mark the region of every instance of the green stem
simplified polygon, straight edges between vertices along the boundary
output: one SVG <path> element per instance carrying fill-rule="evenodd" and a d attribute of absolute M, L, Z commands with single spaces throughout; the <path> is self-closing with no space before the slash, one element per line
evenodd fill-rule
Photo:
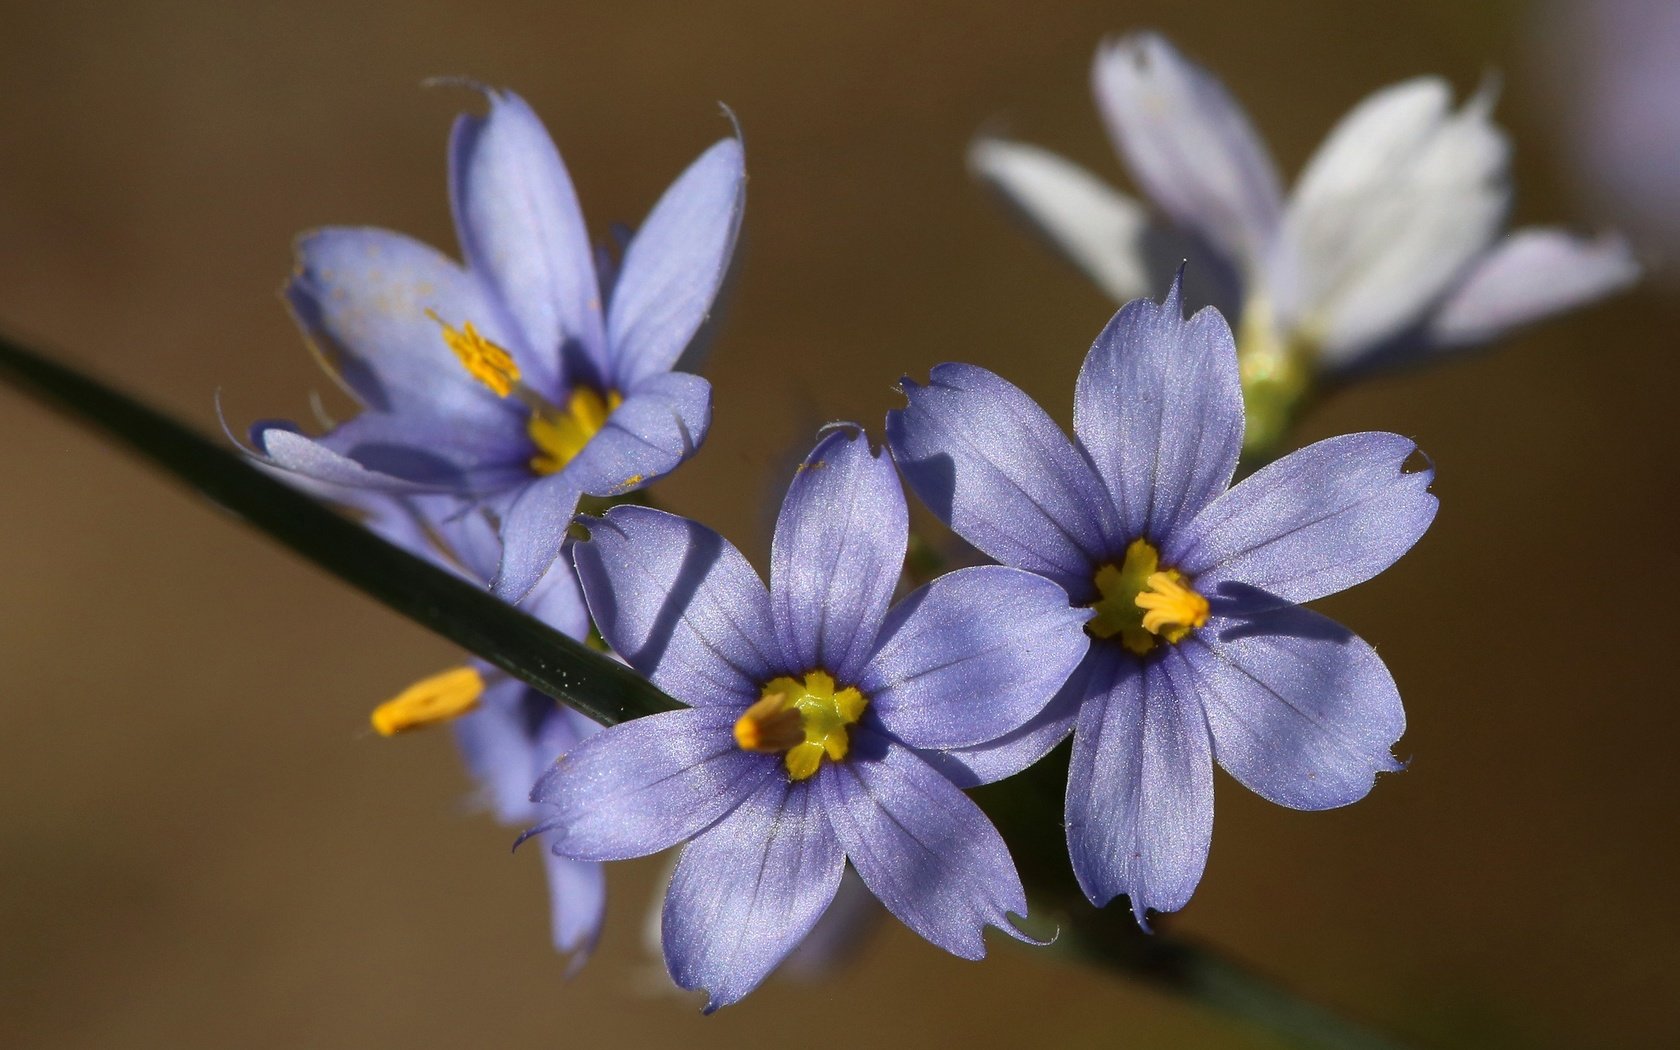
<path fill-rule="evenodd" d="M 1215 1009 L 1296 1046 L 1340 1050 L 1395 1050 L 1402 1043 L 1345 1019 L 1209 948 L 1163 932 L 1173 917 L 1157 916 L 1153 935 L 1140 930 L 1123 897 L 1100 909 L 1090 905 L 1075 881 L 1067 857 L 1062 824 L 1063 792 L 1071 749 L 1066 742 L 1022 774 L 971 792 L 1003 834 L 1017 863 L 1035 914 L 1054 915 L 1061 930 L 1053 950 L 1066 958 L 1108 969 L 1186 1000 Z"/>
<path fill-rule="evenodd" d="M 1397 1050 L 1402 1044 L 1383 1034 L 1347 1020 L 1209 948 L 1180 938 L 1145 933 L 1136 927 L 1122 900 L 1101 913 L 1087 907 L 1071 915 L 1056 946 L 1077 956 L 1080 961 L 1103 965 L 1174 995 L 1211 1008 L 1288 1041 L 1291 1045 L 1329 1050 Z"/>
<path fill-rule="evenodd" d="M 240 455 L 127 396 L 6 337 L 0 335 L 0 377 L 41 402 L 141 455 L 284 545 L 400 613 L 605 725 L 681 706 L 630 669 L 565 636 L 488 593 L 392 545 L 272 477 Z"/>

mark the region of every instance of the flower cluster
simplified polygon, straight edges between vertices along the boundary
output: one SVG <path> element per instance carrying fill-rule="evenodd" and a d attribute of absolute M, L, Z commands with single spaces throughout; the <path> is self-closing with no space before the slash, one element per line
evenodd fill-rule
<path fill-rule="evenodd" d="M 935 946 L 980 959 L 987 925 L 1024 940 L 1029 898 L 1003 837 L 965 790 L 1015 775 L 1073 736 L 1062 823 L 1077 884 L 1096 906 L 1125 895 L 1137 920 L 1186 905 L 1202 875 L 1211 839 L 1214 765 L 1274 803 L 1308 811 L 1351 804 L 1389 771 L 1406 721 L 1393 677 L 1368 643 L 1303 605 L 1373 577 L 1417 543 L 1436 515 L 1432 472 L 1408 437 L 1353 433 L 1255 463 L 1317 376 L 1474 341 L 1625 284 L 1633 269 L 1619 243 L 1530 229 L 1494 242 L 1506 201 L 1505 147 L 1482 95 L 1455 113 L 1439 81 L 1412 80 L 1368 99 L 1334 132 L 1286 206 L 1265 151 L 1221 86 L 1154 36 L 1106 45 L 1097 58 L 1098 96 L 1123 154 L 1172 227 L 1214 262 L 1191 272 L 1235 282 L 1215 298 L 1238 307 L 1239 337 L 1214 306 L 1185 318 L 1182 265 L 1157 303 L 1146 249 L 1165 233 L 1136 205 L 1041 150 L 992 139 L 977 145 L 974 161 L 1126 305 L 1103 327 L 1077 375 L 1071 437 L 1015 385 L 981 367 L 943 363 L 886 416 L 881 448 L 856 424 L 827 427 L 788 485 L 765 578 L 708 527 L 626 497 L 692 455 L 710 423 L 710 386 L 675 367 L 695 341 L 726 271 L 743 204 L 741 144 L 720 140 L 680 175 L 625 246 L 621 266 L 592 248 L 560 156 L 523 100 L 489 91 L 489 114 L 459 118 L 450 145 L 452 199 L 465 265 L 393 232 L 339 228 L 305 236 L 287 297 L 307 338 L 363 410 L 319 437 L 267 423 L 253 437 L 263 462 L 355 512 L 388 539 L 488 588 L 579 641 L 594 639 L 683 706 L 602 729 L 477 661 L 416 683 L 373 713 L 381 734 L 449 722 L 493 812 L 545 847 L 557 947 L 581 962 L 600 932 L 604 863 L 681 847 L 659 919 L 666 965 L 678 986 L 706 990 L 708 1011 L 747 995 L 814 930 L 850 870 L 887 911 Z M 906 587 L 907 485 L 937 518 L 989 561 Z M 1256 470 L 1233 485 L 1246 446 Z"/>

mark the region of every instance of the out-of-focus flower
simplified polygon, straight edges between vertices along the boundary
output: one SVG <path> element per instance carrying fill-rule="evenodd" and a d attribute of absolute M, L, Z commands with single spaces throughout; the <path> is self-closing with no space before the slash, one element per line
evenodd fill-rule
<path fill-rule="evenodd" d="M 1276 462 L 1228 490 L 1242 444 L 1244 413 L 1232 333 L 1218 310 L 1207 308 L 1185 322 L 1177 281 L 1162 305 L 1141 299 L 1124 307 L 1097 338 L 1075 388 L 1074 442 L 1023 392 L 987 370 L 960 364 L 939 365 L 925 387 L 904 381 L 909 404 L 887 418 L 891 449 L 912 489 L 956 532 L 997 561 L 1054 579 L 1094 615 L 1081 632 L 1094 638 L 1088 656 L 1040 716 L 1009 738 L 941 755 L 944 768 L 964 786 L 994 780 L 1039 758 L 1072 730 L 1074 739 L 1066 802 L 1066 840 L 1084 893 L 1098 906 L 1126 893 L 1137 919 L 1186 904 L 1203 871 L 1211 836 L 1214 761 L 1252 790 L 1281 805 L 1310 810 L 1345 805 L 1366 795 L 1376 773 L 1400 768 L 1389 750 L 1404 730 L 1404 712 L 1390 673 L 1370 646 L 1334 622 L 1297 606 L 1373 577 L 1415 543 L 1436 513 L 1430 470 L 1404 471 L 1415 444 L 1394 434 L 1365 433 L 1324 440 Z"/>
<path fill-rule="evenodd" d="M 1023 889 L 1003 840 L 978 807 L 929 763 L 943 749 L 978 744 L 1008 733 L 1038 713 L 1088 648 L 1079 626 L 1091 613 L 1070 607 L 1065 592 L 1037 575 L 999 566 L 964 569 L 941 577 L 888 610 L 905 556 L 908 523 L 902 489 L 888 456 L 872 454 L 866 437 L 837 430 L 822 439 L 795 475 L 776 525 L 768 590 L 738 551 L 714 532 L 680 516 L 623 505 L 588 523 L 591 535 L 574 553 L 589 607 L 605 639 L 635 668 L 691 707 L 614 725 L 565 754 L 532 796 L 549 811 L 539 828 L 563 855 L 596 862 L 641 856 L 687 841 L 666 894 L 662 927 L 667 968 L 678 985 L 708 990 L 707 1011 L 741 999 L 802 940 L 830 904 L 848 860 L 892 914 L 929 941 L 966 959 L 984 956 L 982 928 L 990 924 L 1020 937 L 1007 916 L 1026 911 Z"/>
<path fill-rule="evenodd" d="M 1674 284 L 1680 277 L 1680 187 L 1680 46 L 1680 5 L 1659 0 L 1555 0 L 1540 7 L 1531 81 L 1551 94 L 1544 112 L 1559 121 L 1567 149 L 1595 209 L 1625 225 L 1633 242 L 1658 257 L 1652 272 Z"/>
<path fill-rule="evenodd" d="M 530 798 L 532 787 L 559 756 L 601 728 L 590 719 L 479 660 L 419 680 L 373 712 L 374 728 L 384 736 L 448 722 L 484 805 L 503 824 L 524 829 L 538 817 Z M 316 484 L 304 486 L 351 511 L 388 541 L 480 585 L 499 562 L 497 532 L 483 511 L 451 497 L 397 495 Z M 598 937 L 605 915 L 605 881 L 602 866 L 543 852 L 550 897 L 552 939 L 557 951 L 570 956 L 573 972 L 585 962 Z M 573 639 L 586 640 L 590 622 L 576 576 L 563 558 L 542 579 L 523 604 L 526 612 Z"/>
<path fill-rule="evenodd" d="M 1135 182 L 1153 203 L 1160 217 L 1064 159 L 1039 148 L 996 138 L 981 138 L 971 149 L 971 165 L 1119 303 L 1146 294 L 1186 255 L 1212 263 L 1198 269 L 1216 276 L 1212 301 L 1235 311 L 1251 452 L 1272 448 L 1313 382 L 1407 362 L 1495 339 L 1512 328 L 1591 301 L 1634 282 L 1639 269 L 1619 236 L 1581 238 L 1557 228 L 1525 228 L 1500 237 L 1511 195 L 1506 137 L 1491 121 L 1492 92 L 1484 88 L 1455 111 L 1449 86 L 1437 77 L 1418 77 L 1375 92 L 1341 120 L 1305 168 L 1286 202 L 1273 161 L 1247 118 L 1219 81 L 1155 34 L 1142 33 L 1103 44 L 1095 58 L 1094 90 L 1105 123 Z"/>
<path fill-rule="evenodd" d="M 617 275 L 603 281 L 567 171 L 540 121 L 521 98 L 488 90 L 489 114 L 457 118 L 450 146 L 451 199 L 466 266 L 401 234 L 371 228 L 331 228 L 301 238 L 297 271 L 285 291 L 295 315 L 322 363 L 362 405 L 362 413 L 313 440 L 285 427 L 263 428 L 254 439 L 269 462 L 329 483 L 401 493 L 445 492 L 484 501 L 502 521 L 503 559 L 492 575 L 497 594 L 515 600 L 527 594 L 557 555 L 579 495 L 618 496 L 668 472 L 695 450 L 709 426 L 710 388 L 703 378 L 671 370 L 700 327 L 727 270 L 744 202 L 744 172 L 740 143 L 731 137 L 712 145 L 669 188 L 626 247 Z"/>

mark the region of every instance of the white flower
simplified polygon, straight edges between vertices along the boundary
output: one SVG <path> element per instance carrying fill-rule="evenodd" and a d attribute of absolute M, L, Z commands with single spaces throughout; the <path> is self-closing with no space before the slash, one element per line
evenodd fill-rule
<path fill-rule="evenodd" d="M 970 164 L 1118 302 L 1154 293 L 1181 258 L 1199 256 L 1212 265 L 1191 266 L 1233 287 L 1204 289 L 1205 296 L 1238 313 L 1246 378 L 1293 370 L 1298 387 L 1312 374 L 1346 374 L 1491 340 L 1519 326 L 1602 297 L 1635 281 L 1640 269 L 1620 236 L 1578 237 L 1558 228 L 1528 227 L 1500 236 L 1511 195 L 1506 137 L 1490 118 L 1493 91 L 1485 88 L 1454 110 L 1449 86 L 1437 77 L 1419 77 L 1377 91 L 1343 117 L 1307 165 L 1286 201 L 1274 163 L 1242 110 L 1220 82 L 1157 35 L 1144 32 L 1105 43 L 1098 51 L 1092 73 L 1097 102 L 1118 152 L 1155 213 L 1077 166 L 1038 147 L 987 137 L 972 146 Z"/>

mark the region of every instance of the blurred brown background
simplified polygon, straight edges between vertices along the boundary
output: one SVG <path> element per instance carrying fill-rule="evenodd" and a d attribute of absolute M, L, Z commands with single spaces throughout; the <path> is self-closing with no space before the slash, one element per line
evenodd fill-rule
<path fill-rule="evenodd" d="M 1368 90 L 1419 72 L 1442 72 L 1464 92 L 1491 68 L 1507 75 L 1499 116 L 1517 140 L 1518 220 L 1590 220 L 1567 187 L 1548 65 L 1532 60 L 1533 12 L 1523 5 L 1144 3 L 455 4 L 312 2 L 4 5 L 0 100 L 0 317 L 211 431 L 218 389 L 230 419 L 308 414 L 307 392 L 325 387 L 276 297 L 296 231 L 331 223 L 381 224 L 454 249 L 444 189 L 444 137 L 464 94 L 418 86 L 427 75 L 464 73 L 518 89 L 544 117 L 568 159 L 592 224 L 637 219 L 686 162 L 727 129 L 719 99 L 741 117 L 751 179 L 739 280 L 709 364 L 718 417 L 703 453 L 658 490 L 663 501 L 764 552 L 764 499 L 823 417 L 880 423 L 896 376 L 960 358 L 1001 370 L 1068 419 L 1074 371 L 1111 305 L 1017 229 L 963 172 L 964 145 L 983 124 L 1056 148 L 1121 181 L 1086 90 L 1089 59 L 1102 34 L 1153 24 L 1228 80 L 1291 175 L 1334 120 Z M 671 995 L 640 938 L 660 862 L 618 866 L 610 925 L 597 959 L 570 983 L 549 947 L 537 858 L 507 854 L 510 834 L 464 804 L 466 784 L 444 733 L 378 741 L 363 728 L 369 705 L 457 654 L 33 404 L 0 390 L 0 1041 L 9 1046 L 303 1046 L 883 1045 L 1267 1046 L 1265 1039 L 1149 991 L 1000 942 L 984 965 L 965 964 L 886 926 L 849 970 L 812 986 L 778 980 L 711 1020 Z M 1378 644 L 1408 700 L 1411 767 L 1351 810 L 1307 815 L 1269 806 L 1222 777 L 1214 851 L 1199 894 L 1177 923 L 1325 1001 L 1432 1045 L 1656 1045 L 1675 1029 L 1674 671 L 1676 302 L 1649 288 L 1518 338 L 1497 354 L 1348 391 L 1310 417 L 1299 439 L 1374 427 L 1415 435 L 1439 464 L 1442 512 L 1431 535 L 1391 573 L 1322 606 Z"/>

